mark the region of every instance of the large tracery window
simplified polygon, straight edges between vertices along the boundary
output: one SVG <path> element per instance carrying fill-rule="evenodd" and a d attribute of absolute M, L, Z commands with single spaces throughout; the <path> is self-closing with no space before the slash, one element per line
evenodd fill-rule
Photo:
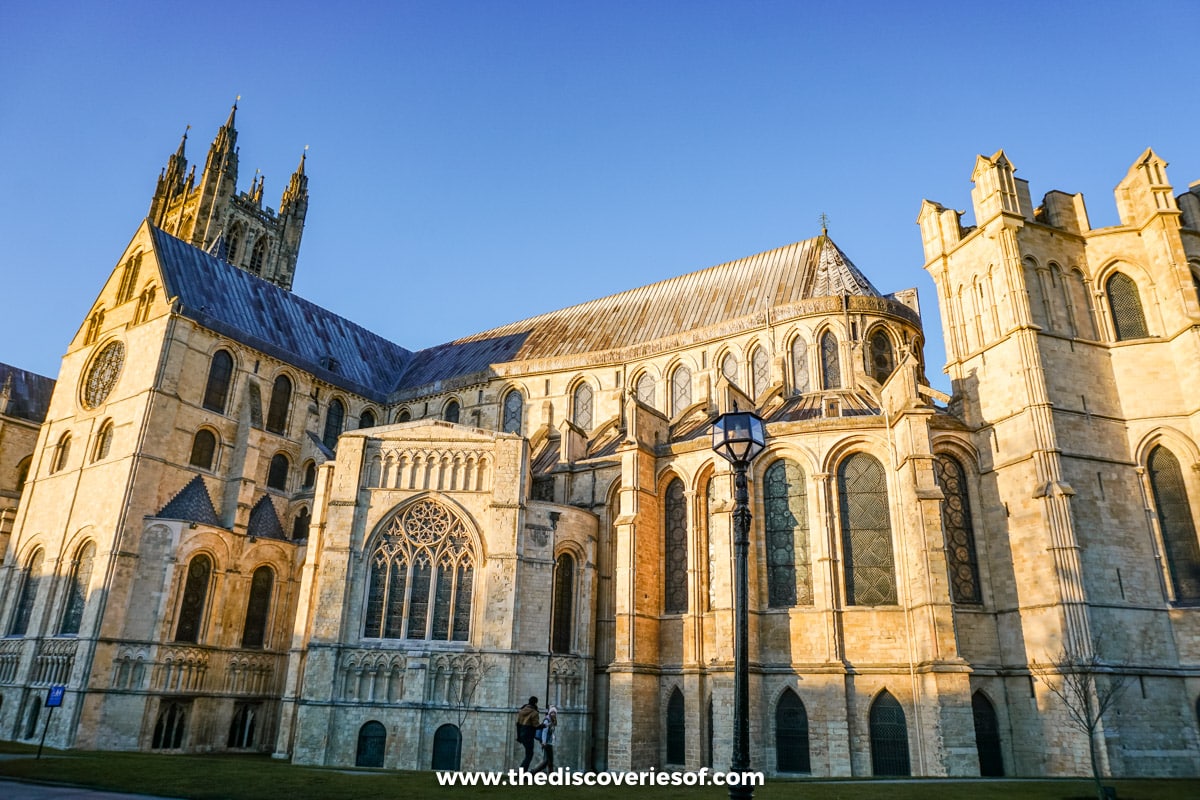
<path fill-rule="evenodd" d="M 807 343 L 800 335 L 793 340 L 791 348 L 793 383 L 793 394 L 801 394 L 810 391 L 810 381 L 808 363 Z"/>
<path fill-rule="evenodd" d="M 266 257 L 267 241 L 265 237 L 260 237 L 255 243 L 252 250 L 249 266 L 249 271 L 256 275 L 260 275 L 263 267 L 263 263 Z"/>
<path fill-rule="evenodd" d="M 687 613 L 688 607 L 687 576 L 687 551 L 688 541 L 686 499 L 683 482 L 675 477 L 668 486 L 665 497 L 664 556 L 664 614 Z"/>
<path fill-rule="evenodd" d="M 827 331 L 820 337 L 822 388 L 827 390 L 841 388 L 841 379 L 839 345 L 836 337 L 831 331 Z"/>
<path fill-rule="evenodd" d="M 872 377 L 877 381 L 881 383 L 885 382 L 895 369 L 895 357 L 891 337 L 882 329 L 876 331 L 870 339 L 868 368 Z"/>
<path fill-rule="evenodd" d="M 371 638 L 467 641 L 470 633 L 474 567 L 476 556 L 472 538 L 461 518 L 441 503 L 426 499 L 406 507 L 392 517 L 376 540 L 370 558 L 370 574 L 363 637 Z"/>
<path fill-rule="evenodd" d="M 1167 559 L 1176 602 L 1194 604 L 1200 603 L 1200 548 L 1182 471 L 1179 461 L 1171 451 L 1160 445 L 1151 450 L 1147 463 L 1148 471 Z"/>
<path fill-rule="evenodd" d="M 44 561 L 44 551 L 40 548 L 33 553 L 21 575 L 21 587 L 13 620 L 9 635 L 14 636 L 24 636 L 28 629 L 42 578 L 42 572 Z"/>
<path fill-rule="evenodd" d="M 797 605 L 808 605 L 813 602 L 811 573 L 810 569 L 806 482 L 803 470 L 796 463 L 782 458 L 770 466 L 764 476 L 765 537 L 767 553 L 768 606 L 773 607 L 787 607 Z"/>
<path fill-rule="evenodd" d="M 1137 285 L 1133 279 L 1120 272 L 1116 272 L 1105 283 L 1113 321 L 1117 341 L 1147 337 L 1149 335 Z"/>
<path fill-rule="evenodd" d="M 199 554 L 194 557 L 189 564 L 175 637 L 175 641 L 197 643 L 199 639 L 212 570 L 212 562 L 205 554 Z"/>
<path fill-rule="evenodd" d="M 656 388 L 654 377 L 649 372 L 644 372 L 638 379 L 636 385 L 636 394 L 638 401 L 648 406 L 653 407 L 655 402 Z"/>
<path fill-rule="evenodd" d="M 934 460 L 935 477 L 944 494 L 941 511 L 942 521 L 946 543 L 953 601 L 962 604 L 980 604 L 981 600 L 977 556 L 964 468 L 958 460 L 949 455 L 940 454 Z"/>
<path fill-rule="evenodd" d="M 519 390 L 513 388 L 504 396 L 502 423 L 501 428 L 502 432 L 520 434 L 522 430 L 523 416 L 523 396 Z"/>
<path fill-rule="evenodd" d="M 574 390 L 572 401 L 572 422 L 584 431 L 590 431 L 593 426 L 593 392 L 591 386 L 582 381 Z"/>
<path fill-rule="evenodd" d="M 721 362 L 721 374 L 728 382 L 736 386 L 738 383 L 738 363 L 736 357 L 731 353 L 726 353 Z"/>
<path fill-rule="evenodd" d="M 855 453 L 842 462 L 838 471 L 840 510 L 845 568 L 846 601 L 848 605 L 889 605 L 898 603 L 890 524 L 890 514 L 884 470 L 879 461 L 867 453 Z"/>
<path fill-rule="evenodd" d="M 60 634 L 67 635 L 78 634 L 88 595 L 88 589 L 91 579 L 96 548 L 90 540 L 78 549 L 68 585 L 67 600 L 60 628 Z"/>
<path fill-rule="evenodd" d="M 255 570 L 252 577 L 243 629 L 242 648 L 260 648 L 264 646 L 270 609 L 270 604 L 273 586 L 273 572 L 270 567 L 264 565 Z"/>
<path fill-rule="evenodd" d="M 769 358 L 765 349 L 760 347 L 755 349 L 751 359 L 752 369 L 752 397 L 755 399 L 768 389 L 770 379 Z"/>
<path fill-rule="evenodd" d="M 673 370 L 671 384 L 671 408 L 670 412 L 672 416 L 678 415 L 692 403 L 692 389 L 691 372 L 687 367 L 682 365 Z"/>

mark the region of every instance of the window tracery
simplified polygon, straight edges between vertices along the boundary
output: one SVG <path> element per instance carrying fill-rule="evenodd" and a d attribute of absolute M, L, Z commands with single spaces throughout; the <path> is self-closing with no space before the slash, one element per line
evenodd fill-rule
<path fill-rule="evenodd" d="M 840 357 L 838 340 L 831 330 L 822 334 L 820 341 L 821 351 L 821 362 L 822 388 L 827 390 L 841 388 Z"/>
<path fill-rule="evenodd" d="M 1133 279 L 1121 272 L 1116 272 L 1106 280 L 1106 288 L 1112 316 L 1116 341 L 1149 337 L 1148 330 L 1137 284 Z"/>
<path fill-rule="evenodd" d="M 889 504 L 884 470 L 879 461 L 869 454 L 856 452 L 845 459 L 838 469 L 841 521 L 845 568 L 846 601 L 848 605 L 889 605 L 898 603 L 891 535 Z"/>
<path fill-rule="evenodd" d="M 656 384 L 653 376 L 648 372 L 643 372 L 637 381 L 636 388 L 636 393 L 638 401 L 650 407 L 654 407 L 656 391 Z"/>
<path fill-rule="evenodd" d="M 870 338 L 870 373 L 873 378 L 880 383 L 885 382 L 896 368 L 896 361 L 891 338 L 886 331 L 879 329 Z"/>
<path fill-rule="evenodd" d="M 810 379 L 808 367 L 808 350 L 806 341 L 800 335 L 793 340 L 791 348 L 793 380 L 793 394 L 802 394 L 810 391 Z"/>
<path fill-rule="evenodd" d="M 773 607 L 788 607 L 796 605 L 810 605 L 813 601 L 809 549 L 809 535 L 807 515 L 807 490 L 804 472 L 794 461 L 780 458 L 765 471 L 763 494 L 767 556 L 768 606 Z"/>
<path fill-rule="evenodd" d="M 686 497 L 682 480 L 676 478 L 671 481 L 666 490 L 664 506 L 665 515 L 664 524 L 664 614 L 688 613 L 687 576 L 687 553 L 688 545 Z"/>
<path fill-rule="evenodd" d="M 953 602 L 965 604 L 981 604 L 977 555 L 964 467 L 958 460 L 946 454 L 940 454 L 934 460 L 935 477 L 944 494 L 941 513 L 947 549 L 947 557 L 951 581 Z"/>
<path fill-rule="evenodd" d="M 386 525 L 376 541 L 370 556 L 370 574 L 363 637 L 368 638 L 467 641 L 470 633 L 474 570 L 476 559 L 474 543 L 463 521 L 451 510 L 437 501 L 425 499 L 402 509 Z"/>
<path fill-rule="evenodd" d="M 1176 603 L 1192 604 L 1200 603 L 1200 548 L 1181 466 L 1175 455 L 1163 445 L 1153 447 L 1147 460 L 1147 472 L 1151 486 Z"/>
<path fill-rule="evenodd" d="M 106 400 L 114 387 L 122 369 L 125 355 L 125 346 L 120 340 L 107 343 L 96 355 L 87 369 L 83 392 L 83 406 L 88 409 L 95 409 Z"/>
<path fill-rule="evenodd" d="M 672 400 L 671 415 L 676 416 L 692 404 L 692 388 L 691 371 L 685 366 L 679 365 L 672 374 Z"/>
<path fill-rule="evenodd" d="M 9 635 L 14 636 L 24 636 L 27 632 L 30 622 L 34 605 L 43 576 L 44 550 L 39 547 L 30 557 L 21 576 L 21 587 Z"/>
<path fill-rule="evenodd" d="M 575 389 L 573 393 L 572 410 L 574 424 L 585 431 L 590 431 L 593 426 L 593 392 L 591 386 L 585 382 L 581 382 Z"/>
<path fill-rule="evenodd" d="M 90 541 L 78 548 L 68 584 L 67 600 L 60 628 L 60 634 L 67 635 L 78 634 L 80 628 L 92 574 L 96 546 Z"/>
<path fill-rule="evenodd" d="M 523 418 L 523 396 L 519 390 L 513 388 L 504 396 L 501 431 L 507 433 L 513 433 L 520 434 L 522 430 Z"/>
<path fill-rule="evenodd" d="M 195 555 L 189 564 L 174 641 L 198 643 L 200 631 L 212 570 L 212 562 L 205 554 Z"/>
<path fill-rule="evenodd" d="M 752 398 L 756 399 L 768 388 L 770 381 L 769 359 L 765 348 L 757 347 L 752 356 L 752 370 L 753 374 L 752 389 Z"/>

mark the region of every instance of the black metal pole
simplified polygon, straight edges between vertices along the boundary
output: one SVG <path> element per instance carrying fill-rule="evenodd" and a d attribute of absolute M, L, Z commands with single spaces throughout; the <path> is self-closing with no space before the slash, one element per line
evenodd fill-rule
<path fill-rule="evenodd" d="M 735 681 L 734 736 L 731 772 L 746 773 L 750 766 L 749 735 L 748 609 L 748 566 L 749 532 L 751 520 L 747 483 L 747 462 L 740 461 L 733 463 L 735 478 L 735 508 L 733 513 L 735 562 L 735 641 L 734 664 Z M 753 786 L 738 785 L 729 787 L 730 800 L 747 800 L 753 797 Z"/>
<path fill-rule="evenodd" d="M 51 706 L 47 714 L 37 753 L 36 758 L 40 759 L 51 718 L 55 707 Z"/>

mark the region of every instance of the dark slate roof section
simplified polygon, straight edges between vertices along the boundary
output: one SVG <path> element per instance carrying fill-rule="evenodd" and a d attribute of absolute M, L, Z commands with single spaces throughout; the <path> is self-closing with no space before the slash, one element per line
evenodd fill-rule
<path fill-rule="evenodd" d="M 0 363 L 0 414 L 39 423 L 44 422 L 55 383 L 53 379 L 6 364 Z M 2 402 L 7 395 L 7 403 Z"/>
<path fill-rule="evenodd" d="M 381 403 L 412 357 L 411 352 L 335 314 L 182 241 L 154 227 L 150 228 L 168 296 L 180 298 L 180 313 L 214 331 L 227 336 L 306 371 L 327 382 Z"/>
<path fill-rule="evenodd" d="M 154 516 L 158 518 L 190 521 L 219 527 L 223 527 L 216 514 L 215 509 L 202 477 L 197 475 L 181 490 Z"/>
<path fill-rule="evenodd" d="M 247 527 L 247 535 L 252 537 L 287 540 L 273 504 L 268 495 L 263 495 L 259 501 L 251 510 Z"/>
<path fill-rule="evenodd" d="M 791 397 L 768 415 L 765 421 L 773 422 L 797 421 L 821 418 L 823 414 L 823 401 L 828 394 L 810 394 Z M 843 390 L 836 393 L 840 401 L 839 415 L 844 417 L 859 416 L 877 416 L 881 414 L 879 407 L 861 392 Z"/>
<path fill-rule="evenodd" d="M 493 364 L 502 363 L 516 359 L 529 333 L 525 331 L 500 336 L 441 344 L 415 353 L 408 366 L 397 382 L 395 389 L 428 385 L 455 377 L 485 371 Z"/>

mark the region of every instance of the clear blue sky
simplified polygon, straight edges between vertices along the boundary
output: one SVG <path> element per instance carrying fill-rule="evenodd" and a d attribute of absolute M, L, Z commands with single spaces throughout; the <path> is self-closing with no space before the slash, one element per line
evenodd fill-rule
<path fill-rule="evenodd" d="M 929 339 L 930 378 L 945 389 L 940 324 L 914 221 L 922 198 L 968 209 L 973 158 L 1004 147 L 1038 200 L 1047 190 L 1084 191 L 1094 226 L 1116 223 L 1112 188 L 1147 145 L 1166 158 L 1177 193 L 1200 176 L 1200 107 L 1195 92 L 1200 3 L 1190 0 L 1149 3 L 708 2 L 142 3 L 9 0 L 0 5 L 0 233 L 4 299 L 0 322 L 0 360 L 50 375 L 109 272 L 146 212 L 158 173 L 190 123 L 189 160 L 198 162 L 239 93 L 240 191 L 261 168 L 273 208 L 305 145 L 309 145 L 310 207 L 294 290 L 408 348 L 424 347 L 518 319 L 790 243 L 819 234 L 818 214 L 828 213 L 832 237 L 882 291 L 919 287 Z"/>

